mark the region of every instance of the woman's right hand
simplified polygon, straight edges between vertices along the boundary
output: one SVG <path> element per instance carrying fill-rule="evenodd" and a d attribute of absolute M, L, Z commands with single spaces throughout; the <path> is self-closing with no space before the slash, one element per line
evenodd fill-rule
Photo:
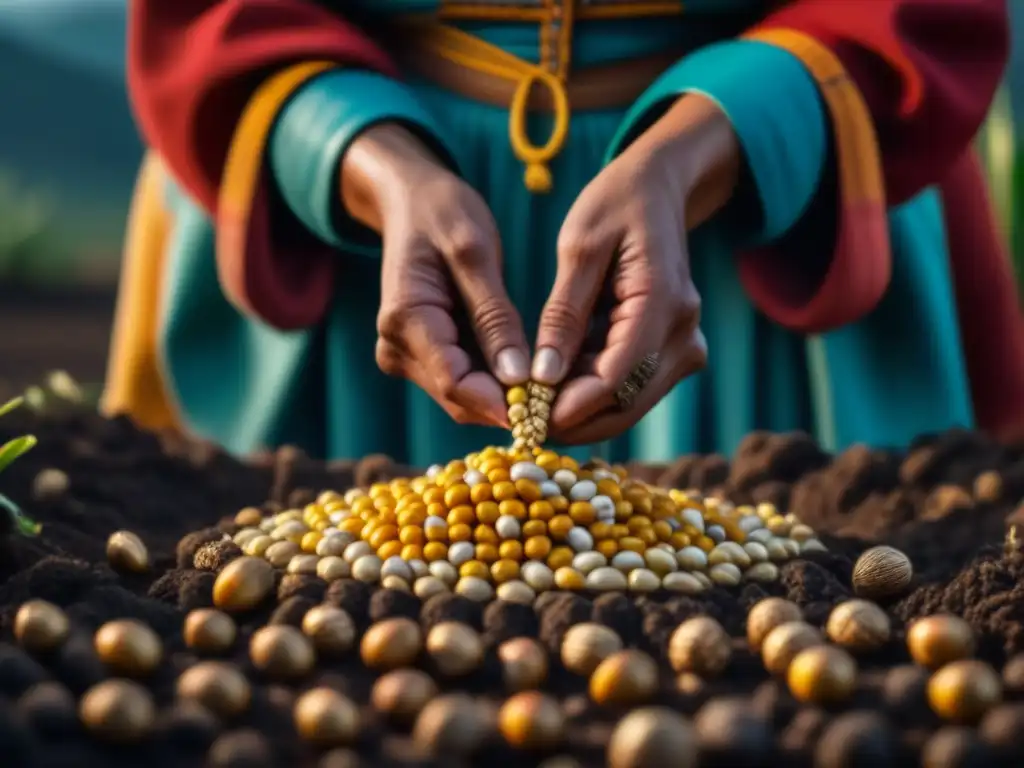
<path fill-rule="evenodd" d="M 366 131 L 351 144 L 342 163 L 342 199 L 351 216 L 382 235 L 381 303 L 377 321 L 376 361 L 383 372 L 415 381 L 458 422 L 508 427 L 504 388 L 525 382 L 529 376 L 528 347 L 520 318 L 503 284 L 500 238 L 493 217 L 479 194 L 442 164 L 413 134 L 395 124 L 381 124 Z M 471 352 L 461 347 L 456 319 L 461 301 L 489 370 L 474 369 Z"/>

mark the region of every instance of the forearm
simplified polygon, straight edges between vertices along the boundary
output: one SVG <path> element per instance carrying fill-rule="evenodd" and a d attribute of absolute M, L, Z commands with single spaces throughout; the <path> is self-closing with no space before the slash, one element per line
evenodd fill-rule
<path fill-rule="evenodd" d="M 377 233 L 381 232 L 387 189 L 402 181 L 401 176 L 415 174 L 423 166 L 434 168 L 442 164 L 438 156 L 405 127 L 394 123 L 382 123 L 369 129 L 352 142 L 341 162 L 340 187 L 341 200 L 349 216 Z"/>
<path fill-rule="evenodd" d="M 631 149 L 671 169 L 686 187 L 686 229 L 693 230 L 708 220 L 724 207 L 733 197 L 743 163 L 741 148 L 727 116 L 717 104 L 700 94 L 688 94 L 674 103 L 654 125 L 638 138 Z M 685 153 L 679 151 L 682 146 L 688 147 Z"/>
<path fill-rule="evenodd" d="M 387 205 L 381 195 L 400 177 L 408 177 L 426 163 L 456 169 L 452 153 L 445 147 L 441 128 L 412 91 L 396 79 L 360 70 L 336 69 L 309 82 L 286 104 L 278 115 L 269 144 L 269 166 L 286 208 L 316 237 L 332 246 L 369 255 L 378 251 L 382 209 Z"/>

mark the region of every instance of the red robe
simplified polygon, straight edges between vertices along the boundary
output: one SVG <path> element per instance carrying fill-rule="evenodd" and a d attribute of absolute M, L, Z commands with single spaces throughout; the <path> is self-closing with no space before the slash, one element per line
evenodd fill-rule
<path fill-rule="evenodd" d="M 1008 261 L 996 232 L 982 177 L 969 145 L 987 113 L 1008 57 L 1009 38 L 1006 0 L 791 0 L 766 16 L 757 30 L 792 30 L 812 37 L 838 59 L 862 95 L 877 134 L 886 202 L 893 206 L 931 185 L 940 184 L 945 206 L 958 309 L 977 419 L 983 428 L 1024 437 L 1024 324 Z M 305 0 L 136 0 L 130 5 L 129 90 L 142 133 L 186 190 L 216 219 L 221 176 L 235 126 L 254 91 L 271 73 L 299 61 L 325 60 L 395 75 L 389 56 L 349 22 Z M 820 332 L 858 319 L 873 308 L 886 288 L 891 264 L 884 218 L 879 212 L 845 211 L 840 199 L 835 216 L 831 259 L 801 259 L 784 247 L 741 258 L 741 276 L 753 300 L 771 319 L 802 333 Z M 327 306 L 335 263 L 328 248 L 303 233 L 273 231 L 265 189 L 254 206 L 249 224 L 259 235 L 248 239 L 244 256 L 247 286 L 224 286 L 244 304 L 282 328 L 313 323 Z M 287 236 L 287 249 L 273 242 Z"/>

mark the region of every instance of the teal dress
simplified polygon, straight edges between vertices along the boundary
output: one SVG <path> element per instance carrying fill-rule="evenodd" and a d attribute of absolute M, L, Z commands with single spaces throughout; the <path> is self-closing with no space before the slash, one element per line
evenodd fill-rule
<path fill-rule="evenodd" d="M 972 412 L 948 271 L 941 205 L 931 189 L 890 213 L 894 274 L 886 297 L 870 315 L 853 325 L 813 338 L 794 334 L 760 314 L 741 288 L 734 257 L 736 249 L 778 242 L 812 207 L 829 160 L 830 134 L 826 110 L 814 80 L 790 52 L 760 42 L 734 39 L 735 13 L 764 5 L 756 0 L 717 1 L 670 19 L 576 23 L 573 50 L 574 67 L 666 51 L 690 50 L 629 108 L 573 113 L 568 144 L 550 166 L 555 185 L 548 195 L 534 195 L 523 185 L 523 168 L 508 143 L 508 112 L 437 88 L 411 74 L 401 82 L 361 71 L 330 71 L 303 85 L 278 116 L 268 155 L 282 204 L 317 236 L 334 245 L 341 263 L 331 311 L 319 327 L 283 333 L 239 312 L 226 301 L 217 283 L 212 224 L 200 207 L 173 188 L 170 197 L 176 220 L 162 306 L 162 348 L 169 381 L 185 425 L 239 453 L 285 443 L 299 444 L 313 454 L 335 459 L 381 452 L 415 465 L 430 464 L 511 439 L 499 430 L 457 425 L 414 384 L 383 376 L 374 365 L 380 250 L 376 237 L 337 211 L 336 170 L 347 145 L 366 127 L 382 121 L 401 121 L 431 138 L 464 179 L 486 198 L 501 230 L 507 288 L 532 338 L 556 269 L 555 243 L 562 221 L 579 192 L 672 99 L 688 92 L 700 92 L 719 102 L 734 124 L 760 201 L 759 223 L 748 231 L 717 217 L 692 234 L 689 245 L 694 278 L 703 298 L 703 328 L 710 352 L 707 370 L 682 382 L 633 429 L 608 443 L 574 449 L 577 455 L 600 455 L 610 460 L 662 460 L 692 452 L 732 452 L 750 430 L 806 430 L 835 450 L 859 441 L 896 446 L 923 432 L 972 423 Z M 529 61 L 539 60 L 536 24 L 472 23 L 462 28 Z M 395 0 L 363 0 L 376 15 L 426 9 L 430 3 Z M 530 132 L 541 144 L 551 125 L 548 115 L 531 116 Z"/>

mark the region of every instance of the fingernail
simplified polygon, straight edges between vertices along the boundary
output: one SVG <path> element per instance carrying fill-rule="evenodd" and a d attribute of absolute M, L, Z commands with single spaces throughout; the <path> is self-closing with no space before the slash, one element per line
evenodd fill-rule
<path fill-rule="evenodd" d="M 532 371 L 532 378 L 539 383 L 550 385 L 558 384 L 563 376 L 563 362 L 561 354 L 555 348 L 545 347 L 539 350 L 534 361 Z"/>
<path fill-rule="evenodd" d="M 511 385 L 523 383 L 529 378 L 529 365 L 525 355 L 518 349 L 510 347 L 499 352 L 496 358 L 496 375 L 505 385 Z"/>

